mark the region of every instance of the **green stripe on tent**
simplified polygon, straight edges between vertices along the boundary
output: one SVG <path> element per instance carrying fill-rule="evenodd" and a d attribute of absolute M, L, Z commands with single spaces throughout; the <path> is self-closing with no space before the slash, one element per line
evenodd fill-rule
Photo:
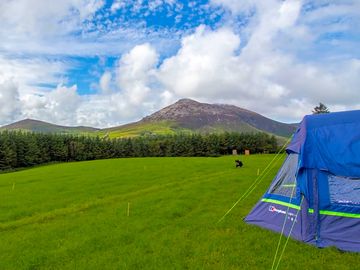
<path fill-rule="evenodd" d="M 356 218 L 360 218 L 360 214 L 349 213 L 341 212 L 332 211 L 324 210 L 320 210 L 320 214 L 323 215 L 336 216 L 345 217 Z M 314 209 L 309 208 L 308 211 L 308 213 L 312 214 L 314 213 Z"/>
<path fill-rule="evenodd" d="M 351 213 L 339 212 L 323 210 L 320 210 L 320 214 L 323 215 L 337 216 L 344 217 L 356 218 L 360 218 L 360 214 Z"/>
<path fill-rule="evenodd" d="M 336 216 L 345 217 L 356 218 L 360 218 L 360 214 L 350 213 L 340 212 L 324 210 L 320 210 L 320 214 L 323 215 Z M 272 203 L 284 206 L 298 210 L 300 210 L 300 206 L 294 204 L 288 203 L 282 201 L 271 199 L 263 198 L 261 201 L 263 202 Z M 308 213 L 312 214 L 314 213 L 314 209 L 310 208 L 308 209 Z"/>
<path fill-rule="evenodd" d="M 298 210 L 300 210 L 300 206 L 293 204 L 277 200 L 264 198 L 261 201 L 263 202 L 272 203 L 284 206 Z"/>

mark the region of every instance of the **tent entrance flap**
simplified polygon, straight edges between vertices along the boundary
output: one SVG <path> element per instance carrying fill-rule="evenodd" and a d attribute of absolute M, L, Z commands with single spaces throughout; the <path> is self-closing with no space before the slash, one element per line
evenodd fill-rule
<path fill-rule="evenodd" d="M 298 155 L 296 154 L 291 154 L 287 156 L 287 157 L 278 173 L 268 191 L 269 194 L 280 195 L 280 196 L 289 197 L 294 197 L 294 194 L 291 194 L 293 190 L 293 189 L 296 185 L 296 176 L 295 178 L 298 159 Z"/>

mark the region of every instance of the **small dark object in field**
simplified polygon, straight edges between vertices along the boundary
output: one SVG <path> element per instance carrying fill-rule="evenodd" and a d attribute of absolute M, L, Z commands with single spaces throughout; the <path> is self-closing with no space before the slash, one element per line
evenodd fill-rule
<path fill-rule="evenodd" d="M 242 167 L 243 165 L 242 161 L 238 160 L 235 160 L 236 165 L 236 169 L 238 167 Z"/>

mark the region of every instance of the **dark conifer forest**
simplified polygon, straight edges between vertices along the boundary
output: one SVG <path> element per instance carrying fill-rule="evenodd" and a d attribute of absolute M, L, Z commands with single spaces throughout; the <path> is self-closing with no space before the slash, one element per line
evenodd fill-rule
<path fill-rule="evenodd" d="M 218 156 L 231 154 L 235 148 L 241 154 L 246 148 L 252 153 L 261 153 L 266 152 L 271 153 L 277 151 L 277 141 L 275 137 L 265 133 L 234 133 L 212 134 L 205 135 L 197 134 L 185 134 L 157 136 L 142 136 L 130 138 L 110 139 L 95 137 L 68 135 L 34 133 L 15 131 L 4 131 L 0 133 L 0 170 L 9 170 L 17 168 L 31 167 L 31 166 L 53 162 L 83 161 L 89 160 L 115 158 L 138 157 L 167 157 Z"/>

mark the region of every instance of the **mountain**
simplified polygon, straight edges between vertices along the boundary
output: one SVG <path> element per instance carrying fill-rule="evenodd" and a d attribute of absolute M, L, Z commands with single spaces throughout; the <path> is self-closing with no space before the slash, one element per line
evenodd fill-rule
<path fill-rule="evenodd" d="M 130 137 L 149 134 L 165 134 L 192 133 L 196 132 L 201 133 L 243 132 L 265 132 L 282 137 L 289 137 L 296 129 L 296 125 L 283 123 L 272 120 L 252 111 L 241 108 L 231 105 L 202 103 L 189 99 L 181 99 L 175 103 L 160 110 L 148 116 L 137 122 L 111 128 L 101 129 L 80 126 L 74 127 L 61 126 L 36 120 L 28 119 L 17 122 L 0 128 L 0 130 L 23 130 L 27 131 L 49 133 L 78 134 L 97 135 L 103 137 L 117 138 L 118 137 Z"/>
<path fill-rule="evenodd" d="M 206 133 L 237 132 L 257 132 L 261 131 L 284 137 L 290 136 L 296 129 L 296 125 L 278 122 L 251 111 L 231 105 L 202 103 L 189 99 L 182 99 L 177 102 L 158 111 L 144 118 L 140 121 L 122 126 L 111 128 L 106 130 L 111 137 L 117 137 L 122 135 L 134 136 L 146 133 L 162 133 L 193 132 Z"/>
<path fill-rule="evenodd" d="M 0 130 L 20 130 L 33 132 L 50 133 L 73 134 L 89 134 L 95 132 L 100 130 L 95 128 L 89 127 L 80 126 L 74 127 L 62 126 L 49 123 L 37 120 L 30 119 L 26 119 L 1 127 Z"/>

